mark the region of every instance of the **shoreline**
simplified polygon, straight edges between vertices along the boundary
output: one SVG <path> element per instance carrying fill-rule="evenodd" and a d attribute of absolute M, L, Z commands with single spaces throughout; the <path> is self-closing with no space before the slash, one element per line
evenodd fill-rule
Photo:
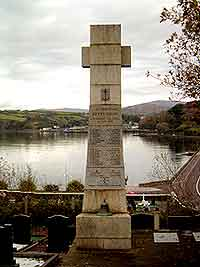
<path fill-rule="evenodd" d="M 37 129 L 33 129 L 15 130 L 6 130 L 0 131 L 0 135 L 3 134 L 8 134 L 6 133 L 15 134 L 22 133 L 27 134 L 25 133 L 33 134 L 38 133 L 42 135 L 43 134 L 60 133 L 65 135 L 77 133 L 80 134 L 84 134 L 88 133 L 88 131 L 87 129 L 83 130 L 84 129 L 78 130 L 77 129 L 73 130 L 73 129 L 68 132 L 64 132 L 64 131 L 63 127 L 62 129 L 58 129 L 54 130 L 54 129 L 46 131 L 42 131 Z M 147 137 L 157 137 L 176 138 L 185 138 L 200 139 L 200 137 L 199 135 L 195 135 L 191 136 L 180 134 L 172 134 L 174 135 L 168 134 L 161 134 L 155 133 L 157 132 L 139 130 L 139 131 L 123 129 L 123 133 L 128 134 L 133 134 L 134 136 Z"/>

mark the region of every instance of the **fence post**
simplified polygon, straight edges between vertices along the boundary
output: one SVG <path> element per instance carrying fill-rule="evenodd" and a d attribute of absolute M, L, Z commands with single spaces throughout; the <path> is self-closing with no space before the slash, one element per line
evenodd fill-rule
<path fill-rule="evenodd" d="M 27 215 L 28 215 L 28 196 L 27 194 L 24 198 L 24 214 Z"/>
<path fill-rule="evenodd" d="M 154 230 L 157 231 L 160 229 L 160 219 L 159 212 L 155 211 L 154 214 Z"/>

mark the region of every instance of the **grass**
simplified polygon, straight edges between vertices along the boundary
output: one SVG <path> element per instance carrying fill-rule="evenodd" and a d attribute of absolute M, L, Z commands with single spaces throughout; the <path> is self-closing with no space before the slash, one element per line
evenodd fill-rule
<path fill-rule="evenodd" d="M 8 114 L 0 113 L 0 120 L 5 121 L 13 121 L 22 122 L 26 120 L 26 117 L 23 116 L 23 114 L 18 114 L 12 113 L 14 114 Z"/>
<path fill-rule="evenodd" d="M 34 110 L 30 111 L 10 110 L 6 110 L 4 111 L 0 111 L 0 128 L 5 129 L 37 129 L 47 127 L 51 127 L 54 125 L 60 126 L 62 128 L 68 126 L 79 126 L 86 125 L 87 123 L 87 117 L 88 116 L 83 113 L 77 113 L 57 111 L 52 111 Z"/>

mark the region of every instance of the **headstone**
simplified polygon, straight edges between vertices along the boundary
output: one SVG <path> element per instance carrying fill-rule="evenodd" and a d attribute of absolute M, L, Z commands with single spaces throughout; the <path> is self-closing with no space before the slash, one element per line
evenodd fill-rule
<path fill-rule="evenodd" d="M 197 230 L 200 231 L 200 215 L 195 215 L 197 216 L 193 216 L 192 221 L 192 228 L 193 230 Z"/>
<path fill-rule="evenodd" d="M 137 214 L 131 215 L 131 228 L 135 230 L 140 229 L 152 229 L 153 231 L 154 227 L 154 216 L 150 214 L 146 214 L 142 213 L 141 214 Z"/>
<path fill-rule="evenodd" d="M 131 49 L 127 46 L 121 46 L 121 25 L 91 25 L 90 30 L 90 47 L 82 47 L 82 66 L 86 68 L 90 68 L 90 103 L 88 133 L 88 146 L 87 161 L 85 183 L 85 191 L 83 205 L 83 213 L 77 216 L 77 226 L 76 243 L 79 248 L 126 249 L 131 247 L 131 219 L 127 212 L 124 167 L 122 141 L 121 93 L 121 67 L 130 67 L 131 63 Z M 110 211 L 103 216 L 97 215 L 105 200 Z"/>
<path fill-rule="evenodd" d="M 21 244 L 28 244 L 31 242 L 32 230 L 31 217 L 27 215 L 19 214 L 21 215 L 16 215 L 14 216 L 12 221 L 14 233 L 14 243 Z"/>
<path fill-rule="evenodd" d="M 72 244 L 75 238 L 76 234 L 76 226 L 74 224 L 70 224 L 69 226 L 68 224 L 67 231 L 68 237 L 68 241 L 70 245 Z"/>
<path fill-rule="evenodd" d="M 172 230 L 192 230 L 192 216 L 168 216 L 168 228 Z"/>
<path fill-rule="evenodd" d="M 48 218 L 48 251 L 51 252 L 61 252 L 65 250 L 68 246 L 70 242 L 70 231 L 69 224 L 70 226 L 70 221 L 69 217 L 66 217 L 62 215 L 55 215 Z"/>
<path fill-rule="evenodd" d="M 12 225 L 3 225 L 5 226 L 0 226 L 0 267 L 16 267 L 18 266 L 15 261 L 13 257 L 13 234 Z"/>

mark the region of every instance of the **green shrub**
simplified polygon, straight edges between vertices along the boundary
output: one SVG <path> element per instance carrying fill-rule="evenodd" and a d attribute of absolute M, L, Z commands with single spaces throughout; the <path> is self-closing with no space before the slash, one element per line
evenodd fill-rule
<path fill-rule="evenodd" d="M 21 174 L 21 176 L 19 178 L 18 186 L 18 190 L 23 191 L 36 191 L 37 187 L 36 179 L 32 172 L 32 170 L 30 166 L 28 165 L 26 165 L 26 167 Z"/>
<path fill-rule="evenodd" d="M 83 192 L 84 190 L 84 186 L 83 184 L 76 180 L 72 180 L 72 181 L 68 183 L 66 190 L 68 192 Z"/>
<path fill-rule="evenodd" d="M 55 184 L 46 184 L 45 186 L 44 184 L 43 190 L 46 192 L 58 192 L 59 190 L 59 186 Z"/>
<path fill-rule="evenodd" d="M 36 185 L 33 180 L 29 177 L 30 178 L 25 178 L 20 180 L 18 188 L 18 190 L 23 191 L 29 192 L 34 191 L 36 191 L 37 188 Z"/>
<path fill-rule="evenodd" d="M 0 189 L 6 189 L 4 190 L 8 189 L 8 183 L 6 181 L 2 180 L 0 180 Z"/>

